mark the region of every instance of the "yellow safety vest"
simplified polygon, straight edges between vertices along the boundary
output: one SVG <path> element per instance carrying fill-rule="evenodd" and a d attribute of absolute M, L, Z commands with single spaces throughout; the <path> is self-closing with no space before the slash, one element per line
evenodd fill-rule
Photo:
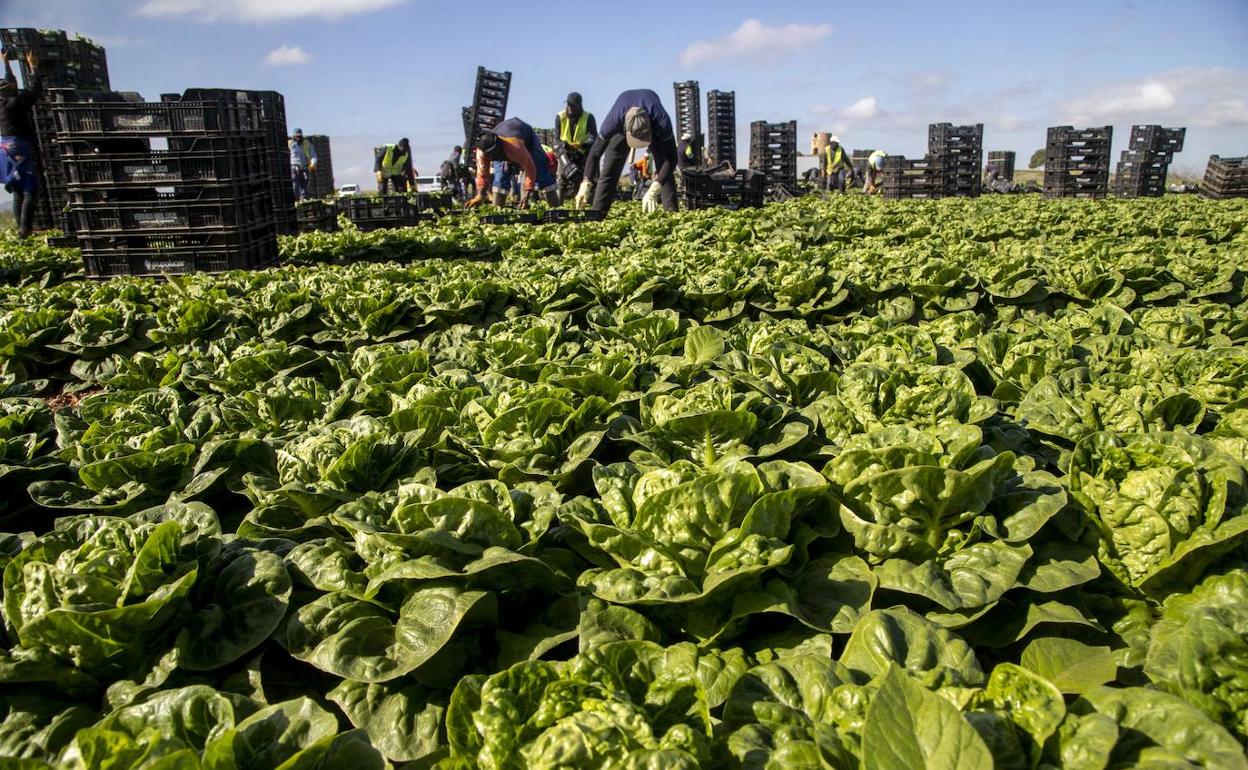
<path fill-rule="evenodd" d="M 694 149 L 692 143 L 688 143 L 685 148 L 685 154 L 686 158 L 692 160 L 694 157 Z"/>
<path fill-rule="evenodd" d="M 843 147 L 838 144 L 834 155 L 830 146 L 824 148 L 825 160 L 825 172 L 831 172 L 840 167 L 843 159 Z"/>
<path fill-rule="evenodd" d="M 560 113 L 561 119 L 561 125 L 560 138 L 563 143 L 575 149 L 579 149 L 586 141 L 588 137 L 588 121 L 589 113 L 583 110 L 574 128 L 568 118 L 566 109 Z"/>
<path fill-rule="evenodd" d="M 404 154 L 395 159 L 394 154 L 397 145 L 386 145 L 386 150 L 381 163 L 383 174 L 388 177 L 397 176 L 404 172 L 408 158 L 408 154 Z"/>

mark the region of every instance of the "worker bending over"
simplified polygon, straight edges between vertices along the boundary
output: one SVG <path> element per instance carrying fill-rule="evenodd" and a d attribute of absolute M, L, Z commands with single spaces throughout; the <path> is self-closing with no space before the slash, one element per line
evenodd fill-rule
<path fill-rule="evenodd" d="M 412 164 L 409 140 L 403 137 L 397 144 L 389 144 L 379 149 L 375 156 L 375 165 L 374 169 L 379 192 L 384 195 L 389 187 L 392 193 L 403 193 L 414 187 L 415 171 Z"/>
<path fill-rule="evenodd" d="M 606 213 L 614 202 L 620 177 L 630 151 L 649 148 L 654 158 L 655 170 L 653 181 L 643 198 L 643 210 L 648 213 L 658 210 L 661 198 L 663 208 L 668 211 L 676 211 L 676 191 L 674 175 L 677 158 L 675 139 L 671 120 L 657 93 L 648 89 L 636 89 L 621 93 L 601 125 L 600 134 L 591 149 L 584 170 L 584 177 L 575 199 L 578 208 L 587 205 L 593 184 L 598 180 L 601 163 L 603 179 L 594 192 L 593 210 Z"/>
<path fill-rule="evenodd" d="M 865 169 L 863 192 L 869 194 L 878 194 L 883 178 L 884 163 L 887 153 L 881 150 L 874 150 L 868 158 Z"/>
<path fill-rule="evenodd" d="M 524 183 L 519 202 L 520 208 L 526 208 L 533 189 L 540 188 L 550 206 L 558 205 L 557 186 L 551 171 L 548 158 L 531 126 L 518 118 L 509 118 L 486 132 L 478 139 L 476 147 L 477 195 L 467 203 L 470 208 L 479 205 L 484 201 L 484 190 L 488 189 L 487 175 L 490 161 L 509 161 L 519 167 L 524 174 Z"/>
<path fill-rule="evenodd" d="M 594 115 L 583 110 L 582 95 L 577 92 L 570 92 L 567 97 L 564 110 L 555 116 L 555 153 L 558 160 L 557 167 L 561 198 L 569 198 L 577 188 L 583 176 L 583 170 L 588 153 L 598 134 L 598 126 Z"/>

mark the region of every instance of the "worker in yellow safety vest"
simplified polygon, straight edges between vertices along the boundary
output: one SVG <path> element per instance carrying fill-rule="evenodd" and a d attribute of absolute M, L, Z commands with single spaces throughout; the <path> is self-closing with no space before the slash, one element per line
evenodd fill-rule
<path fill-rule="evenodd" d="M 863 176 L 864 180 L 863 192 L 867 194 L 878 194 L 880 191 L 879 187 L 882 182 L 884 165 L 887 153 L 881 150 L 875 150 L 869 155 Z"/>
<path fill-rule="evenodd" d="M 389 144 L 376 149 L 374 170 L 379 192 L 385 195 L 388 187 L 390 192 L 397 193 L 406 192 L 414 186 L 415 172 L 411 158 L 410 144 L 408 138 L 401 138 L 397 144 Z"/>
<path fill-rule="evenodd" d="M 838 136 L 833 135 L 828 138 L 828 143 L 823 149 L 821 155 L 821 165 L 826 191 L 844 192 L 847 181 L 851 183 L 854 178 L 854 170 L 848 155 L 840 144 Z"/>
<path fill-rule="evenodd" d="M 677 169 L 696 168 L 704 166 L 702 139 L 701 135 L 694 136 L 690 131 L 686 130 L 681 136 L 677 148 Z"/>
<path fill-rule="evenodd" d="M 590 148 L 597 138 L 597 123 L 594 115 L 584 110 L 581 94 L 574 91 L 567 95 L 564 109 L 555 116 L 555 143 L 554 147 L 557 163 L 560 198 L 567 201 L 573 196 L 583 176 L 583 167 Z"/>

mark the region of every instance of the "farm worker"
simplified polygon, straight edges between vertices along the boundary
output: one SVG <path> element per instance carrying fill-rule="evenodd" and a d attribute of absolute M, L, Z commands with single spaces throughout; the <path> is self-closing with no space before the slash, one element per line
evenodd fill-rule
<path fill-rule="evenodd" d="M 854 172 L 851 161 L 839 142 L 839 137 L 834 135 L 829 137 L 828 143 L 822 151 L 821 163 L 825 182 L 825 189 L 831 191 L 844 192 L 847 180 L 852 181 L 854 177 Z"/>
<path fill-rule="evenodd" d="M 677 148 L 677 165 L 679 169 L 696 168 L 703 165 L 701 144 L 690 132 L 686 131 L 681 136 Z"/>
<path fill-rule="evenodd" d="M 18 226 L 18 237 L 24 240 L 31 234 L 36 204 L 35 194 L 38 189 L 36 154 L 36 136 L 32 113 L 32 109 L 41 88 L 41 79 L 37 71 L 38 60 L 34 51 L 27 51 L 26 58 L 28 69 L 33 74 L 27 89 L 18 89 L 10 64 L 10 50 L 3 51 L 4 78 L 0 83 L 0 181 L 12 195 L 14 215 Z"/>
<path fill-rule="evenodd" d="M 441 180 L 442 190 L 450 192 L 456 200 L 462 200 L 464 195 L 465 171 L 462 146 L 456 145 L 448 158 L 441 163 L 439 170 Z"/>
<path fill-rule="evenodd" d="M 289 144 L 291 159 L 291 175 L 296 201 L 306 198 L 310 171 L 314 173 L 317 163 L 317 157 L 315 149 L 311 143 L 305 139 L 301 128 L 296 128 Z"/>
<path fill-rule="evenodd" d="M 986 166 L 984 184 L 990 186 L 1000 178 L 1000 167 L 995 163 L 990 161 Z"/>
<path fill-rule="evenodd" d="M 646 88 L 621 92 L 601 125 L 598 139 L 594 142 L 586 162 L 583 179 L 576 197 L 577 207 L 583 207 L 588 203 L 591 190 L 601 171 L 604 181 L 594 193 L 592 208 L 596 211 L 608 212 L 617 192 L 617 184 L 630 150 L 649 148 L 654 157 L 656 171 L 651 185 L 643 198 L 643 210 L 648 213 L 659 210 L 661 197 L 663 209 L 676 211 L 676 191 L 674 175 L 677 158 L 675 137 L 671 120 L 657 93 Z"/>
<path fill-rule="evenodd" d="M 384 195 L 388 184 L 394 193 L 406 192 L 414 183 L 415 171 L 412 164 L 409 139 L 404 137 L 396 144 L 388 144 L 381 148 L 375 157 L 375 165 L 374 169 L 379 191 Z"/>
<path fill-rule="evenodd" d="M 508 161 L 518 166 L 525 176 L 523 189 L 519 202 L 521 208 L 526 207 L 530 196 L 535 188 L 540 189 L 550 205 L 558 205 L 557 186 L 551 171 L 548 159 L 540 144 L 532 127 L 518 118 L 509 118 L 480 136 L 476 148 L 477 184 L 478 194 L 466 204 L 471 207 L 483 203 L 483 191 L 487 188 L 486 167 L 490 161 Z"/>
<path fill-rule="evenodd" d="M 631 163 L 630 176 L 634 183 L 634 200 L 641 200 L 644 193 L 650 184 L 654 173 L 654 162 L 652 153 L 647 149 L 647 154 Z"/>
<path fill-rule="evenodd" d="M 882 183 L 884 163 L 887 153 L 881 150 L 874 150 L 868 158 L 864 175 L 864 184 L 863 191 L 868 194 L 877 194 L 879 191 L 879 184 Z"/>
<path fill-rule="evenodd" d="M 557 168 L 559 177 L 561 197 L 570 197 L 574 189 L 578 186 L 582 176 L 582 170 L 589 150 L 597 137 L 598 129 L 595 115 L 584 110 L 581 93 L 575 91 L 568 94 L 565 103 L 565 108 L 555 116 L 555 142 L 554 147 L 559 163 L 551 168 Z"/>

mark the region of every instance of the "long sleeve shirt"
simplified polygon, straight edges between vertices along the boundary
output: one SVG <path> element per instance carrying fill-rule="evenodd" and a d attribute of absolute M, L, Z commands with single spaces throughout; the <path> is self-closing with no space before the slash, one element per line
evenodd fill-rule
<path fill-rule="evenodd" d="M 534 157 L 536 153 L 544 153 L 531 126 L 515 117 L 496 125 L 490 132 L 498 136 L 503 151 L 504 159 L 519 166 L 525 175 L 524 190 L 530 192 L 535 189 L 537 172 Z M 481 149 L 476 149 L 476 185 L 478 190 L 488 189 L 490 185 L 489 176 L 490 160 Z"/>
<path fill-rule="evenodd" d="M 387 145 L 380 148 L 381 152 L 377 153 L 375 157 L 374 172 L 381 172 L 385 171 L 382 162 L 388 149 L 393 146 L 394 157 L 399 157 L 405 154 L 406 158 L 404 160 L 403 167 L 399 175 L 408 179 L 414 179 L 415 173 L 412 163 L 410 151 L 406 153 L 399 149 L 397 145 Z"/>
<path fill-rule="evenodd" d="M 37 140 L 33 116 L 33 107 L 41 90 L 41 78 L 37 73 L 31 79 L 29 89 L 21 89 L 0 100 L 0 136 L 20 138 L 33 143 Z M 12 80 L 11 71 L 5 74 Z"/>
<path fill-rule="evenodd" d="M 635 89 L 621 93 L 599 127 L 600 131 L 587 158 L 584 172 L 585 178 L 592 182 L 599 176 L 599 163 L 608 141 L 624 132 L 624 119 L 630 109 L 638 107 L 646 111 L 650 118 L 651 126 L 651 149 L 659 164 L 653 179 L 658 183 L 663 184 L 674 173 L 677 157 L 674 132 L 671 120 L 657 93 L 649 89 Z"/>
<path fill-rule="evenodd" d="M 302 169 L 308 168 L 317 163 L 317 157 L 314 145 L 309 140 L 305 139 L 301 141 L 290 140 L 291 167 Z"/>

